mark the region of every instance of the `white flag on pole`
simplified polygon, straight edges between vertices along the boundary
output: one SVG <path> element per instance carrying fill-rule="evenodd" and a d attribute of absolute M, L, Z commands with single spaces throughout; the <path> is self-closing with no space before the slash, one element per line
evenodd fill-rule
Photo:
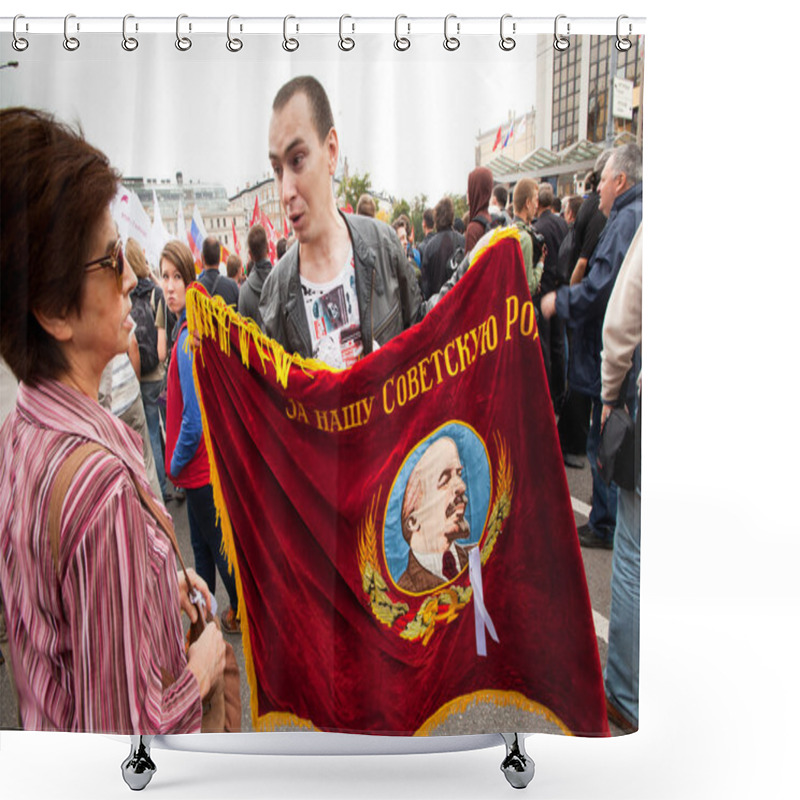
<path fill-rule="evenodd" d="M 163 223 L 155 189 L 153 189 L 153 222 L 145 248 L 146 257 L 156 273 L 159 273 L 159 267 L 160 255 L 164 246 L 171 238 Z"/>
<path fill-rule="evenodd" d="M 152 225 L 149 217 L 143 207 L 136 193 L 120 184 L 116 196 L 112 202 L 111 207 L 112 217 L 116 223 L 124 245 L 131 236 L 144 248 L 146 244 Z"/>

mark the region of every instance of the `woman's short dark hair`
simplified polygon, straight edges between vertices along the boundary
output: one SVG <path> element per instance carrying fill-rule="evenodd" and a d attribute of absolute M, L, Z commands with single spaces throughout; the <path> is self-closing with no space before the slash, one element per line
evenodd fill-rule
<path fill-rule="evenodd" d="M 0 353 L 18 380 L 33 385 L 43 380 L 60 378 L 68 371 L 68 363 L 60 345 L 37 321 L 33 310 L 52 316 L 75 312 L 80 315 L 84 272 L 80 267 L 89 260 L 94 237 L 102 216 L 116 193 L 120 176 L 111 166 L 106 156 L 84 140 L 83 133 L 57 121 L 51 114 L 17 106 L 0 111 L 0 286 Z"/>
<path fill-rule="evenodd" d="M 193 256 L 189 248 L 185 243 L 178 240 L 170 240 L 164 247 L 161 254 L 160 260 L 166 259 L 174 265 L 186 287 L 196 280 L 196 275 Z"/>

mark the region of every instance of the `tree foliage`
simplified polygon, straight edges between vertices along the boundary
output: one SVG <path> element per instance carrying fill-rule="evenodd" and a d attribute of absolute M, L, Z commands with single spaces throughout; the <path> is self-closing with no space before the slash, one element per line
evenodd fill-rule
<path fill-rule="evenodd" d="M 362 175 L 356 172 L 351 176 L 341 181 L 338 191 L 338 196 L 344 200 L 343 206 L 350 205 L 354 211 L 357 206 L 358 200 L 362 194 L 369 194 L 371 190 L 371 180 L 368 171 Z"/>

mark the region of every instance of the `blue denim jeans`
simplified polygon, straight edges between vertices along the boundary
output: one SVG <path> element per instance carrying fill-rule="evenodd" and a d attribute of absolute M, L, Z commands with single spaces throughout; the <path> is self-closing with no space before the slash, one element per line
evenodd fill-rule
<path fill-rule="evenodd" d="M 155 462 L 158 480 L 163 497 L 166 495 L 167 485 L 165 470 L 165 460 L 161 442 L 159 408 L 157 401 L 163 386 L 163 382 L 159 381 L 141 383 L 141 391 L 147 425 L 148 433 Z"/>
<path fill-rule="evenodd" d="M 215 592 L 216 582 L 216 571 L 218 570 L 229 596 L 234 613 L 238 608 L 238 599 L 234 574 L 229 572 L 228 561 L 222 551 L 222 531 L 216 520 L 216 508 L 214 504 L 212 485 L 208 485 L 195 489 L 186 489 L 186 502 L 191 541 L 194 557 L 196 573 L 207 583 L 212 596 Z"/>
<path fill-rule="evenodd" d="M 586 451 L 592 474 L 592 491 L 591 510 L 588 523 L 592 531 L 606 540 L 613 540 L 616 525 L 617 505 L 617 486 L 613 483 L 607 486 L 600 475 L 597 465 L 597 457 L 599 449 L 602 408 L 602 403 L 599 397 L 593 397 L 592 402 L 592 411 Z"/>
<path fill-rule="evenodd" d="M 620 489 L 618 496 L 617 518 L 612 563 L 611 598 L 609 629 L 608 654 L 605 672 L 605 686 L 607 695 L 629 720 L 638 726 L 639 694 L 639 620 L 640 598 L 640 495 L 638 490 L 631 491 Z"/>

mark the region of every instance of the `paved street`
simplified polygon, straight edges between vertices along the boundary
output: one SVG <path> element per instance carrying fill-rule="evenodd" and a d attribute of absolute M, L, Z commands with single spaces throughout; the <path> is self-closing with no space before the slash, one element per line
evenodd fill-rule
<path fill-rule="evenodd" d="M 531 732 L 557 732 L 556 728 L 533 715 L 482 704 L 457 717 L 452 717 L 435 732 L 442 734 L 470 733 L 478 726 L 483 729 L 524 731 Z M 591 597 L 601 663 L 605 664 L 607 645 L 607 632 L 610 598 L 611 551 L 583 549 L 583 554 L 589 590 Z M 591 476 L 587 465 L 582 469 L 566 469 L 577 526 L 585 522 L 591 493 Z M 0 729 L 14 727 L 16 723 L 8 674 L 5 666 L 0 668 Z M 167 507 L 173 517 L 181 550 L 187 558 L 187 563 L 191 565 L 191 551 L 185 503 L 171 502 Z M 0 419 L 4 419 L 15 403 L 16 386 L 12 375 L 0 360 Z M 250 705 L 249 692 L 245 675 L 241 637 L 231 635 L 230 639 L 237 654 L 242 674 L 243 730 L 252 730 L 249 713 Z M 225 609 L 229 603 L 222 581 L 217 580 L 216 595 L 220 610 Z M 7 656 L 7 644 L 2 644 L 3 653 Z M 612 734 L 620 734 L 619 730 L 612 727 Z"/>

